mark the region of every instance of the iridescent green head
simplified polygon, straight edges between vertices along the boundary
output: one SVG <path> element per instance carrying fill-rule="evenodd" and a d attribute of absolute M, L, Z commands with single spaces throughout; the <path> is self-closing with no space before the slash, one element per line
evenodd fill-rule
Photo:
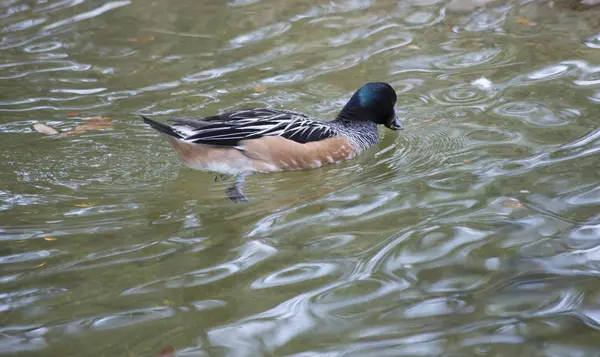
<path fill-rule="evenodd" d="M 340 113 L 340 117 L 352 120 L 369 120 L 381 125 L 384 125 L 393 130 L 399 130 L 404 128 L 396 115 L 394 107 L 397 100 L 397 96 L 395 91 L 388 83 L 382 82 L 372 82 L 364 85 L 354 93 Z"/>

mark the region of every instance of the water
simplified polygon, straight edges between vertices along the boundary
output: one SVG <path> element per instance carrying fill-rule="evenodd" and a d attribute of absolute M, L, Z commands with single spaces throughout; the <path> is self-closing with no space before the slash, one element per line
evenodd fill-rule
<path fill-rule="evenodd" d="M 600 354 L 600 282 L 600 128 L 600 13 L 595 9 L 582 11 L 561 1 L 495 1 L 482 8 L 457 6 L 457 1 L 382 1 L 344 0 L 307 2 L 294 0 L 164 1 L 6 0 L 0 12 L 0 124 L 2 156 L 0 163 L 0 353 L 15 356 L 292 356 L 296 357 L 413 356 L 590 356 Z M 213 182 L 213 175 L 184 168 L 166 142 L 134 114 L 200 116 L 235 108 L 264 105 L 300 111 L 330 120 L 359 86 L 374 79 L 390 82 L 399 94 L 398 109 L 406 128 L 403 132 L 381 131 L 381 143 L 350 162 L 315 170 L 249 177 L 246 189 L 248 204 L 233 204 L 224 196 L 228 181 Z M 42 123 L 64 133 L 58 137 L 37 132 L 32 125 Z"/>

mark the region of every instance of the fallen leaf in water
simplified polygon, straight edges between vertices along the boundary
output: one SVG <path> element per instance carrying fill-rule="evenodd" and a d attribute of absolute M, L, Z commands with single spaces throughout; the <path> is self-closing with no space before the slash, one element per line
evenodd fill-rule
<path fill-rule="evenodd" d="M 68 136 L 76 135 L 88 131 L 92 131 L 106 129 L 111 129 L 115 128 L 111 125 L 107 125 L 113 122 L 111 119 L 100 116 L 96 116 L 92 117 L 84 118 L 87 122 L 74 128 L 73 130 L 61 133 L 60 134 L 61 137 Z"/>
<path fill-rule="evenodd" d="M 517 19 L 517 23 L 523 25 L 529 25 L 529 26 L 533 25 L 533 21 L 530 20 L 530 19 L 523 17 L 518 17 Z"/>
<path fill-rule="evenodd" d="M 87 131 L 101 130 L 104 129 L 113 129 L 113 126 L 107 126 L 97 125 L 91 126 L 87 125 L 83 125 L 75 128 L 74 130 L 61 133 L 59 136 L 61 137 L 72 136 L 80 134 Z"/>
<path fill-rule="evenodd" d="M 58 239 L 54 237 L 44 237 L 43 239 L 47 241 L 55 241 Z"/>
<path fill-rule="evenodd" d="M 254 87 L 254 91 L 258 93 L 261 93 L 265 91 L 266 89 L 266 87 L 261 85 Z"/>
<path fill-rule="evenodd" d="M 89 131 L 105 129 L 109 128 L 113 128 L 113 126 L 94 123 L 87 123 L 78 126 L 72 131 L 79 132 Z"/>
<path fill-rule="evenodd" d="M 473 163 L 472 162 L 472 160 L 466 159 L 462 161 L 467 164 Z"/>
<path fill-rule="evenodd" d="M 113 120 L 105 117 L 99 116 L 92 116 L 94 117 L 83 118 L 83 120 L 88 120 L 85 123 L 76 127 L 72 130 L 64 132 L 60 132 L 57 130 L 47 125 L 39 123 L 34 124 L 33 127 L 36 131 L 49 135 L 58 135 L 61 137 L 70 136 L 79 134 L 83 132 L 90 131 L 106 129 L 111 129 L 115 128 L 110 124 L 114 121 Z M 74 116 L 78 114 L 77 112 L 68 112 L 67 115 Z"/>
<path fill-rule="evenodd" d="M 406 48 L 409 49 L 414 50 L 418 50 L 421 48 L 417 45 L 411 44 L 412 45 L 407 45 Z"/>
<path fill-rule="evenodd" d="M 36 266 L 34 266 L 34 268 L 38 268 L 42 267 L 46 265 L 46 263 L 42 263 Z"/>
<path fill-rule="evenodd" d="M 175 350 L 173 347 L 169 346 L 167 346 L 160 351 L 159 356 L 160 357 L 170 357 L 174 356 L 175 352 Z"/>
<path fill-rule="evenodd" d="M 33 128 L 37 131 L 44 134 L 51 135 L 56 135 L 60 133 L 55 129 L 51 127 L 44 124 L 38 123 L 37 123 L 33 125 Z"/>
<path fill-rule="evenodd" d="M 93 206 L 93 204 L 91 203 L 77 203 L 79 204 L 75 204 L 72 206 L 83 208 L 85 208 Z"/>
<path fill-rule="evenodd" d="M 146 43 L 154 40 L 156 38 L 153 36 L 141 36 L 143 37 L 130 38 L 127 40 L 131 42 L 142 43 Z"/>
<path fill-rule="evenodd" d="M 113 120 L 102 116 L 93 116 L 91 117 L 83 118 L 83 120 L 87 120 L 88 122 L 87 124 L 93 123 L 94 124 L 109 124 L 113 122 Z"/>
<path fill-rule="evenodd" d="M 75 111 L 70 111 L 66 113 L 68 114 L 66 115 L 71 116 L 77 116 L 79 113 Z"/>
<path fill-rule="evenodd" d="M 516 201 L 505 201 L 504 204 L 505 207 L 515 208 L 522 209 L 524 208 L 524 205 Z"/>

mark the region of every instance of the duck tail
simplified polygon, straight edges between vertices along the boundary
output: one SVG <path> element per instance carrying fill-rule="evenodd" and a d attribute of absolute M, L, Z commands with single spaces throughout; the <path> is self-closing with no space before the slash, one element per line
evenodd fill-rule
<path fill-rule="evenodd" d="M 176 132 L 169 126 L 159 122 L 150 119 L 142 115 L 140 115 L 143 119 L 145 123 L 149 125 L 154 129 L 160 132 L 176 138 L 182 138 L 182 136 Z"/>

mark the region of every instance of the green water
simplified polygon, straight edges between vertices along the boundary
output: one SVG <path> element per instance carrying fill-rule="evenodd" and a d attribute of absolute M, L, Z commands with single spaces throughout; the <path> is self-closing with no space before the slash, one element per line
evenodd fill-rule
<path fill-rule="evenodd" d="M 600 354 L 600 105 L 600 12 L 595 9 L 579 11 L 561 1 L 497 1 L 460 12 L 452 1 L 297 0 L 167 1 L 5 0 L 0 11 L 0 303 L 0 354 L 15 356 L 389 357 L 404 356 L 594 356 Z M 352 93 L 365 82 L 383 80 L 393 85 L 399 96 L 397 107 L 406 129 L 400 133 L 381 129 L 381 143 L 351 161 L 310 171 L 250 176 L 244 190 L 250 202 L 234 205 L 224 194 L 231 181 L 213 181 L 213 175 L 184 168 L 166 142 L 134 114 L 139 112 L 160 120 L 166 116 L 201 116 L 243 107 L 264 106 L 297 110 L 322 119 L 332 119 Z M 65 133 L 100 116 L 105 125 L 57 137 L 37 132 L 32 125 L 42 123 Z"/>

